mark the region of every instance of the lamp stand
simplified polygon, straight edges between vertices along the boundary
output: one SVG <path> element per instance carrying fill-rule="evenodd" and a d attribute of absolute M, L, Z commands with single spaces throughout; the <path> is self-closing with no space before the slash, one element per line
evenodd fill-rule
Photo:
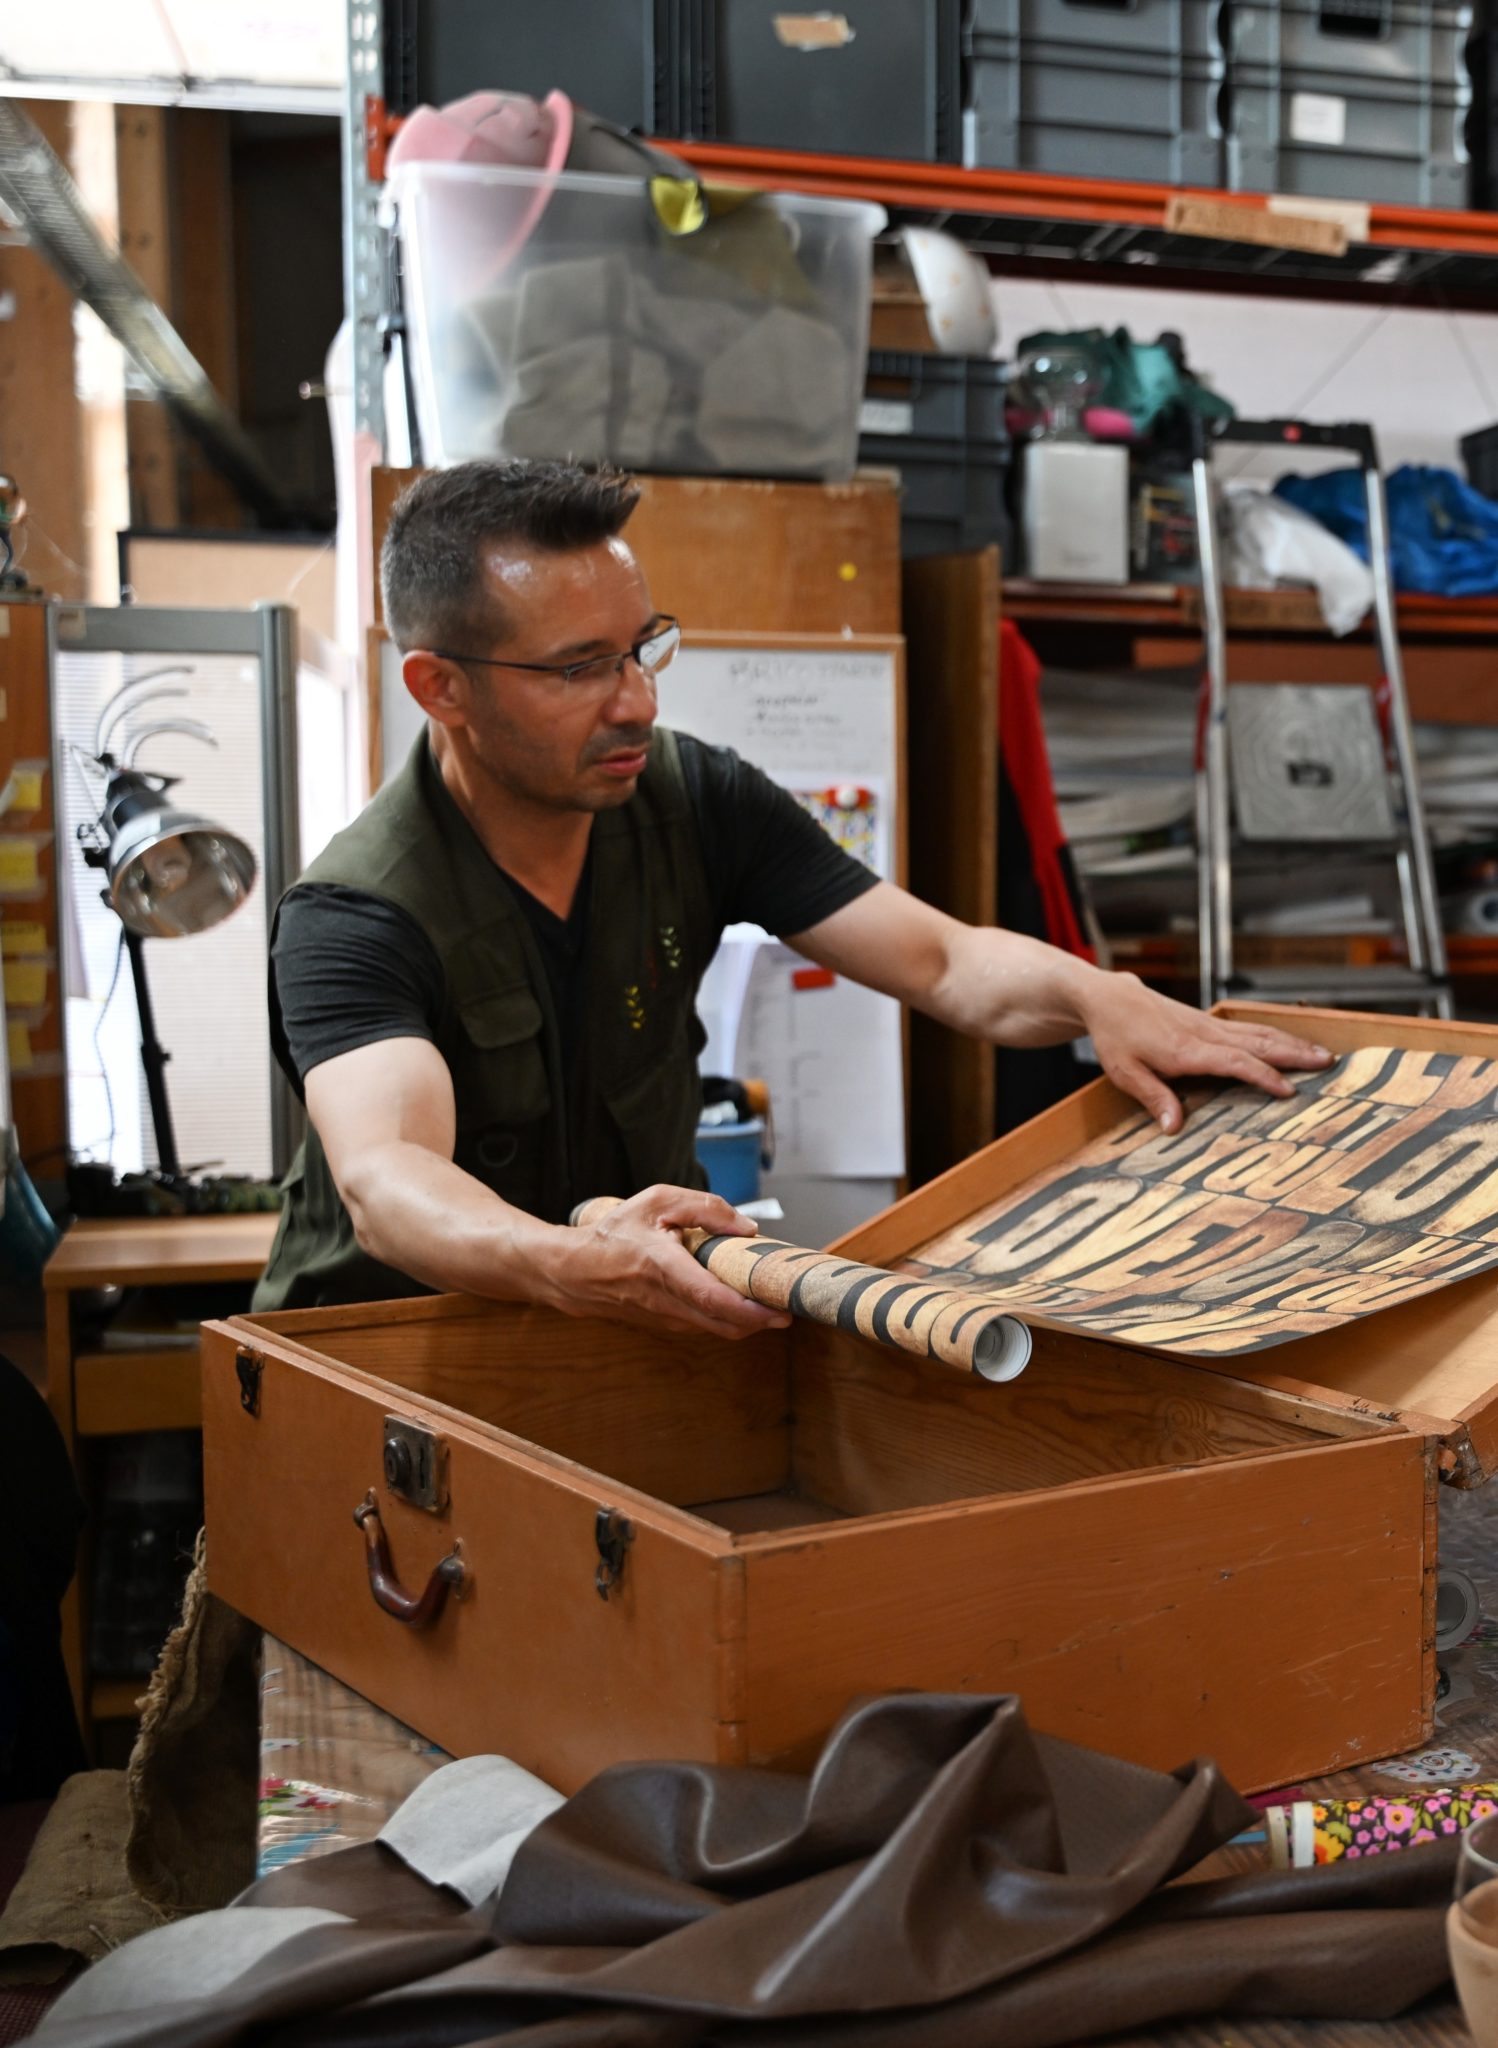
<path fill-rule="evenodd" d="M 157 1038 L 144 961 L 144 939 L 127 925 L 124 930 L 124 940 L 130 963 L 141 1036 L 141 1052 L 160 1172 L 165 1178 L 179 1178 L 181 1171 L 165 1080 L 165 1068 L 170 1056 Z"/>

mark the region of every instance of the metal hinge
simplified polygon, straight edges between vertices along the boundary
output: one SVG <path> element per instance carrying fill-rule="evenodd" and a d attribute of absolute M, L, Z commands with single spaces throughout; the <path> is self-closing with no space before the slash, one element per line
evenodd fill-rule
<path fill-rule="evenodd" d="M 407 1418 L 387 1415 L 384 1420 L 383 1467 L 387 1490 L 409 1504 L 429 1512 L 438 1513 L 447 1505 L 444 1446 L 435 1432 Z"/>
<path fill-rule="evenodd" d="M 595 1538 L 600 1561 L 595 1574 L 595 1586 L 600 1598 L 607 1600 L 620 1583 L 625 1566 L 627 1549 L 634 1539 L 634 1525 L 616 1510 L 607 1507 L 598 1509 L 595 1524 Z"/>
<path fill-rule="evenodd" d="M 249 1415 L 258 1417 L 264 1361 L 260 1355 L 248 1349 L 242 1348 L 236 1352 L 236 1368 L 239 1385 L 239 1395 L 241 1407 Z"/>

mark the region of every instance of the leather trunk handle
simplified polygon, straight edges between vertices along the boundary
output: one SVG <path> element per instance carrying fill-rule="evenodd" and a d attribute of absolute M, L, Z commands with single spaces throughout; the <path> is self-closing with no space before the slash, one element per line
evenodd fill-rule
<path fill-rule="evenodd" d="M 402 1586 L 394 1566 L 375 1495 L 372 1489 L 354 1512 L 354 1521 L 364 1534 L 369 1585 L 372 1596 L 378 1606 L 397 1621 L 417 1629 L 434 1622 L 442 1612 L 450 1592 L 461 1588 L 467 1572 L 457 1548 L 437 1563 L 419 1596 L 408 1592 Z"/>

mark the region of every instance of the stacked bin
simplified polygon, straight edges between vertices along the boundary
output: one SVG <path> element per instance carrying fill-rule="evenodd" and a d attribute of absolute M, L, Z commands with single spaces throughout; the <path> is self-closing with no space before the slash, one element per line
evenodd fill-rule
<path fill-rule="evenodd" d="M 1471 0 L 1235 0 L 1227 14 L 1231 103 L 1228 169 L 1231 188 L 1387 204 L 1461 208 L 1467 204 L 1470 170 L 1464 130 L 1472 95 L 1465 48 L 1474 22 Z"/>
<path fill-rule="evenodd" d="M 967 39 L 968 91 L 964 145 L 968 165 L 1216 188 L 1224 182 L 1225 166 L 1221 111 L 1226 61 L 1220 33 L 1221 0 L 1134 0 L 1127 6 L 1099 4 L 1099 0 L 973 0 Z"/>
<path fill-rule="evenodd" d="M 861 466 L 891 466 L 900 470 L 902 552 L 907 558 L 998 545 L 1007 552 L 1011 533 L 1006 498 L 1011 450 L 1005 415 L 1005 375 L 1003 365 L 987 359 L 875 350 L 869 354 L 867 390 L 860 417 L 859 460 Z"/>
<path fill-rule="evenodd" d="M 953 162 L 960 160 L 962 132 L 962 0 L 842 0 L 837 9 L 789 9 L 782 0 L 679 0 L 684 38 L 682 103 L 686 134 L 698 139 L 845 155 Z"/>
<path fill-rule="evenodd" d="M 678 0 L 548 0 L 534 6 L 495 4 L 495 0 L 385 0 L 385 97 L 390 111 L 405 113 L 419 103 L 441 105 L 485 87 L 542 96 L 557 86 L 587 110 L 620 126 L 665 135 L 681 133 L 681 99 L 684 88 Z"/>

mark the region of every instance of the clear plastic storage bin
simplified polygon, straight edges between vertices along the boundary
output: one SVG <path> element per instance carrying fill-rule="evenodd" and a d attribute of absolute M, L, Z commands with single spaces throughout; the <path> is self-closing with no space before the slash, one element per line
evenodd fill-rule
<path fill-rule="evenodd" d="M 388 198 L 400 230 L 410 356 L 423 461 L 440 465 L 474 457 L 570 457 L 650 471 L 847 479 L 855 468 L 869 318 L 872 237 L 885 222 L 880 207 L 778 194 L 733 195 L 688 233 L 670 231 L 685 189 L 673 183 L 435 162 L 402 166 L 391 177 Z"/>

